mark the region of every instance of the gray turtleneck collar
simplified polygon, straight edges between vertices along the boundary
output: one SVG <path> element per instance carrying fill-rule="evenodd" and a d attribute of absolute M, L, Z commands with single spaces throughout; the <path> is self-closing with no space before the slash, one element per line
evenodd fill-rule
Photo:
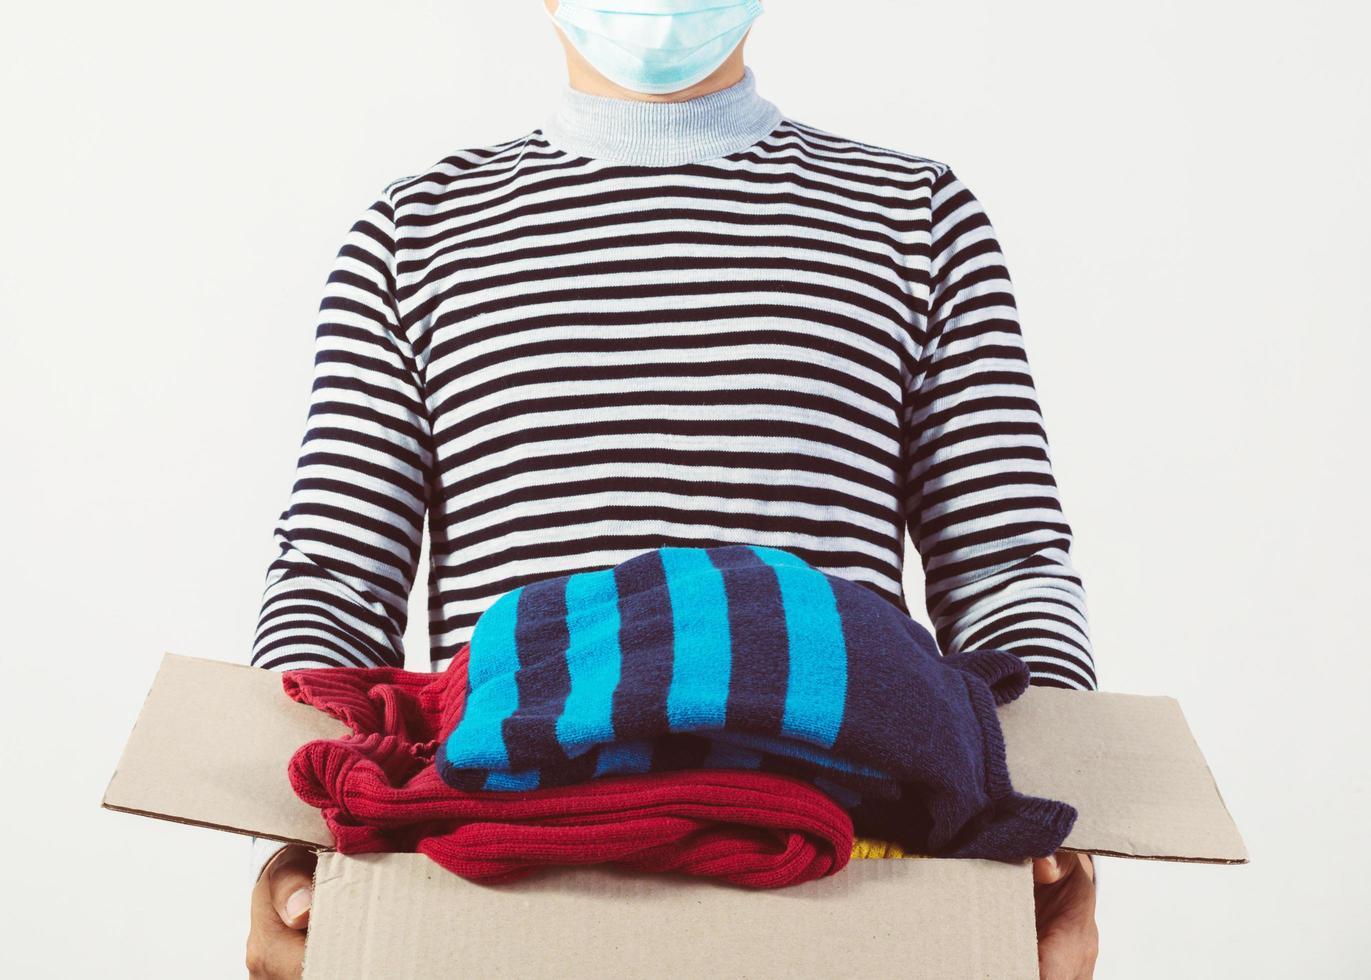
<path fill-rule="evenodd" d="M 551 146 L 574 155 L 647 166 L 671 166 L 711 159 L 749 147 L 776 128 L 783 116 L 778 107 L 758 94 L 752 69 L 745 66 L 743 79 L 726 88 L 683 101 L 652 101 L 596 95 L 564 85 L 558 107 L 540 129 Z"/>

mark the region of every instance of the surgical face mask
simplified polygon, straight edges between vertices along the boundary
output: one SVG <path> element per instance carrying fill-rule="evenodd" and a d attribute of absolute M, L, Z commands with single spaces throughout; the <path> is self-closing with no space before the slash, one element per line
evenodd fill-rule
<path fill-rule="evenodd" d="M 671 93 L 687 88 L 712 74 L 732 53 L 763 9 L 760 0 L 737 2 L 726 0 L 561 0 L 551 17 L 575 48 L 600 73 L 622 87 L 647 94 Z"/>

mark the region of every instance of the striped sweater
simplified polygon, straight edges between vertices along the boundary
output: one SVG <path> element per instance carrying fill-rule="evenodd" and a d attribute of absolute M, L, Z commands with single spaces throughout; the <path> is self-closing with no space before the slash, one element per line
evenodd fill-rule
<path fill-rule="evenodd" d="M 576 785 L 608 776 L 697 769 L 757 769 L 803 778 L 881 825 L 898 827 L 897 843 L 923 854 L 1016 860 L 1049 854 L 1066 839 L 1077 813 L 1065 803 L 1017 793 L 1011 783 L 996 706 L 1015 700 L 1028 687 L 1029 666 L 1012 652 L 984 648 L 943 657 L 926 629 L 873 590 L 814 568 L 789 551 L 753 545 L 728 545 L 709 548 L 664 547 L 638 554 L 611 568 L 555 577 L 516 588 L 498 598 L 478 620 L 463 666 L 461 650 L 450 669 L 466 667 L 447 714 L 454 719 L 435 762 L 442 780 L 461 791 L 519 791 Z"/>
<path fill-rule="evenodd" d="M 679 103 L 597 97 L 568 88 L 544 125 L 494 146 L 455 151 L 423 172 L 391 181 L 350 227 L 328 278 L 317 321 L 312 394 L 293 489 L 273 535 L 279 551 L 268 569 L 250 661 L 266 668 L 403 665 L 407 608 L 427 517 L 431 560 L 427 576 L 431 668 L 444 668 L 496 596 L 540 578 L 609 567 L 651 548 L 745 543 L 787 549 L 814 566 L 866 586 L 907 612 L 901 581 L 907 532 L 925 569 L 925 604 L 944 653 L 990 647 L 1012 650 L 1029 664 L 1034 684 L 1096 688 L 1082 582 L 1070 559 L 1071 530 L 1062 512 L 1004 259 L 982 206 L 945 163 L 837 136 L 789 117 L 760 95 L 750 69 L 735 86 Z"/>

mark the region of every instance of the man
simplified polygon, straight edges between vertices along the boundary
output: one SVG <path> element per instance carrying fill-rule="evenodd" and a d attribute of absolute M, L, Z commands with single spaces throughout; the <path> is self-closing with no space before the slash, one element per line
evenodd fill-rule
<path fill-rule="evenodd" d="M 322 308 L 312 419 L 332 416 L 307 433 L 296 489 L 278 531 L 283 552 L 270 569 L 252 663 L 266 667 L 403 665 L 404 608 L 414 576 L 425 507 L 438 536 L 430 591 L 432 667 L 442 668 L 495 593 L 540 577 L 606 565 L 661 543 L 724 543 L 758 536 L 877 589 L 904 610 L 899 574 L 906 522 L 925 565 L 928 603 L 942 650 L 998 645 L 1025 657 L 1038 685 L 1095 688 L 1081 583 L 1074 571 L 1002 257 L 980 205 L 944 164 L 834 136 L 788 118 L 758 95 L 742 49 L 761 4 L 715 0 L 544 1 L 565 49 L 570 86 L 548 124 L 515 141 L 455 154 L 425 173 L 398 180 L 352 229 Z M 1041 973 L 1048 980 L 1091 977 L 1097 949 L 1092 860 L 1064 851 L 1034 863 Z M 304 848 L 279 849 L 254 887 L 247 963 L 254 977 L 299 976 L 309 913 L 312 857 Z M 400 244 L 417 243 L 397 281 Z M 488 390 L 499 410 L 470 407 Z"/>

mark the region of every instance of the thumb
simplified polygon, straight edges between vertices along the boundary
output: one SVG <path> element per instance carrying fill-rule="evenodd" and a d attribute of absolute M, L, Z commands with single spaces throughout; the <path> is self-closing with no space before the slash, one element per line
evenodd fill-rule
<path fill-rule="evenodd" d="M 302 930 L 307 927 L 312 900 L 314 867 L 316 863 L 315 854 L 301 847 L 299 855 L 285 856 L 264 872 L 269 876 L 269 890 L 272 903 L 282 923 L 289 928 Z"/>
<path fill-rule="evenodd" d="M 1073 854 L 1059 851 L 1046 857 L 1033 860 L 1033 876 L 1035 884 L 1054 884 L 1069 874 L 1076 860 Z"/>

